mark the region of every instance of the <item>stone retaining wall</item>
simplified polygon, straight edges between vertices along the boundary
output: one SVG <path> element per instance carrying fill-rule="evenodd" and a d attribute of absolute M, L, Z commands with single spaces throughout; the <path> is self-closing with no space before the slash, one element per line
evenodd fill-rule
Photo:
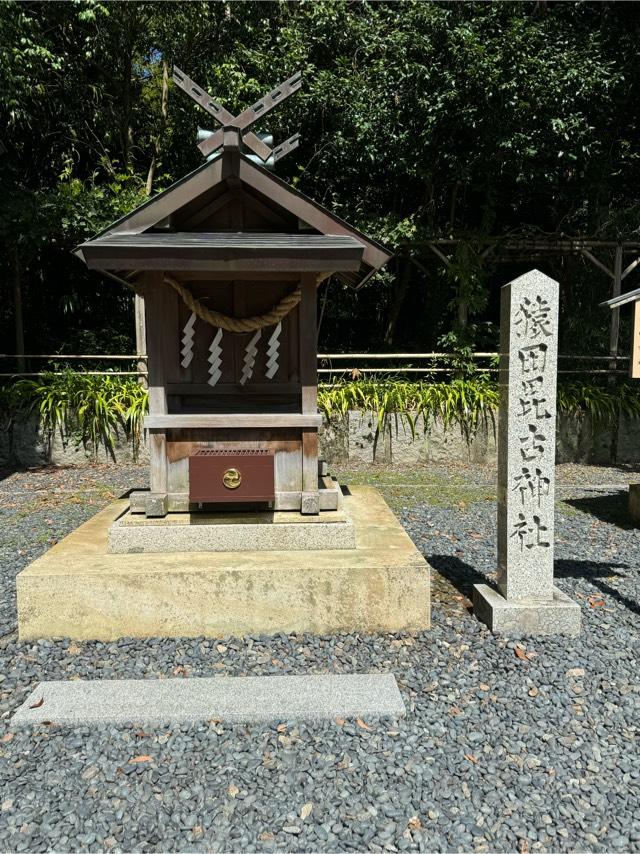
<path fill-rule="evenodd" d="M 441 421 L 430 422 L 425 432 L 422 418 L 416 419 L 415 438 L 406 424 L 399 418 L 389 418 L 383 430 L 378 432 L 376 413 L 353 411 L 342 417 L 332 419 L 321 432 L 321 450 L 325 459 L 343 462 L 374 462 L 404 465 L 429 462 L 464 461 L 493 464 L 497 462 L 496 431 L 490 418 L 480 423 L 478 430 L 467 437 L 456 424 L 444 429 Z M 594 422 L 592 418 L 560 415 L 558 419 L 556 461 L 561 462 L 576 462 L 598 464 L 640 462 L 640 420 L 622 417 L 617 428 L 610 423 Z"/>
<path fill-rule="evenodd" d="M 492 421 L 483 422 L 473 435 L 466 437 L 456 425 L 450 425 L 446 430 L 439 420 L 429 424 L 426 432 L 421 418 L 416 419 L 415 437 L 400 417 L 389 417 L 383 429 L 378 432 L 376 413 L 351 411 L 325 422 L 320 434 L 320 454 L 329 462 L 383 463 L 401 465 L 430 462 L 469 461 L 493 465 L 496 461 L 496 439 Z M 558 419 L 557 440 L 557 462 L 576 462 L 598 464 L 640 462 L 640 419 L 621 418 L 617 429 L 610 423 L 596 423 L 590 418 L 561 415 Z M 0 432 L 0 466 L 37 466 L 49 461 L 59 465 L 83 464 L 91 460 L 91 454 L 71 439 L 63 441 L 59 435 L 48 441 L 39 431 L 37 422 L 34 418 Z M 132 445 L 123 440 L 115 445 L 115 457 L 119 462 L 132 461 Z M 141 461 L 148 461 L 148 451 L 144 443 L 138 456 Z M 102 449 L 98 455 L 99 462 L 107 462 L 112 458 Z"/>

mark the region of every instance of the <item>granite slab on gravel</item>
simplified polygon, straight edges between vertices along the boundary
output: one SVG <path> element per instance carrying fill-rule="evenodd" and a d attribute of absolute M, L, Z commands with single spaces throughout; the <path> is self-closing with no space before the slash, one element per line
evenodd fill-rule
<path fill-rule="evenodd" d="M 43 533 L 56 538 L 102 505 L 83 475 L 82 487 L 95 504 L 78 503 L 73 472 L 65 472 L 65 493 L 57 493 L 61 474 L 41 475 L 16 474 L 0 482 L 5 637 L 0 642 L 0 798 L 0 850 L 15 851 L 475 851 L 640 851 L 640 785 L 638 639 L 640 620 L 640 534 L 626 519 L 626 493 L 616 474 L 605 471 L 594 479 L 582 468 L 557 505 L 556 585 L 581 604 L 583 629 L 579 638 L 511 639 L 495 637 L 467 611 L 473 582 L 493 581 L 495 568 L 495 505 L 491 490 L 477 490 L 478 499 L 470 501 L 468 491 L 435 504 L 415 502 L 414 485 L 402 500 L 402 472 L 394 472 L 394 502 L 408 531 L 433 567 L 433 629 L 416 635 L 361 635 L 123 640 L 112 643 L 57 641 L 19 643 L 11 632 L 16 618 L 12 579 L 47 543 L 35 541 Z M 224 721 L 172 725 L 10 726 L 8 717 L 41 680 L 243 676 L 386 672 L 395 674 L 408 714 L 399 721 L 369 719 L 241 724 Z M 483 473 L 470 470 L 468 480 L 482 482 Z M 109 475 L 95 471 L 102 484 Z"/>
<path fill-rule="evenodd" d="M 200 722 L 216 719 L 232 722 L 270 722 L 289 717 L 298 720 L 319 720 L 340 717 L 402 717 L 406 712 L 393 674 L 365 674 L 296 675 L 278 676 L 151 679 L 83 680 L 41 682 L 11 718 L 11 725 L 49 723 L 78 725 L 96 723 L 164 723 Z"/>

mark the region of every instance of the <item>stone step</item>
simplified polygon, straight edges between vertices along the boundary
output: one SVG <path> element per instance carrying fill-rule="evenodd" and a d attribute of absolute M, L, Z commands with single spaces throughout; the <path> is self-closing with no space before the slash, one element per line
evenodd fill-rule
<path fill-rule="evenodd" d="M 252 677 L 177 678 L 139 680 L 53 681 L 40 683 L 11 718 L 14 725 L 36 724 L 46 721 L 59 724 L 77 725 L 110 723 L 195 722 L 213 719 L 230 722 L 278 721 L 300 719 L 315 720 L 354 717 L 360 718 L 401 717 L 406 712 L 394 675 L 373 673 L 348 675 L 295 675 Z"/>

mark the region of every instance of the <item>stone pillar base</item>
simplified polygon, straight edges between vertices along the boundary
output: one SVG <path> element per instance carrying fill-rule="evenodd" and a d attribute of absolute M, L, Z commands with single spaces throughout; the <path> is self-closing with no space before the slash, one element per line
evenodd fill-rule
<path fill-rule="evenodd" d="M 483 622 L 494 632 L 514 637 L 544 635 L 561 635 L 576 636 L 580 633 L 581 615 L 580 606 L 557 588 L 553 587 L 553 600 L 548 602 L 525 599 L 516 601 L 509 601 L 493 588 L 484 584 L 474 585 L 473 600 L 473 608 L 476 617 Z"/>
<path fill-rule="evenodd" d="M 628 505 L 631 522 L 637 527 L 640 527 L 640 484 L 629 484 L 629 500 Z"/>

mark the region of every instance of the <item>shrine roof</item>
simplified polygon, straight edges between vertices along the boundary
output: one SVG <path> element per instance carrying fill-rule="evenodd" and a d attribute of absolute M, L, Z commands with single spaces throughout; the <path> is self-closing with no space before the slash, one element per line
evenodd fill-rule
<path fill-rule="evenodd" d="M 77 252 L 91 269 L 106 271 L 125 271 L 145 269 L 182 270 L 221 272 L 246 271 L 354 272 L 360 270 L 364 246 L 356 238 L 345 235 L 232 232 L 217 233 L 204 232 L 144 232 L 135 234 L 118 234 L 108 233 L 79 245 Z"/>
<path fill-rule="evenodd" d="M 241 153 L 232 159 L 221 155 L 215 157 L 115 222 L 76 249 L 75 253 L 92 268 L 114 271 L 132 269 L 124 266 L 99 266 L 96 259 L 109 257 L 104 253 L 117 245 L 124 255 L 124 244 L 108 244 L 107 238 L 151 238 L 158 241 L 152 244 L 139 243 L 137 247 L 131 245 L 131 252 L 139 252 L 146 261 L 135 269 L 152 269 L 162 266 L 152 261 L 153 249 L 187 252 L 193 256 L 206 251 L 201 240 L 198 249 L 179 249 L 178 242 L 194 237 L 197 245 L 201 235 L 210 249 L 211 231 L 191 231 L 175 230 L 171 224 L 174 219 L 179 222 L 183 211 L 212 204 L 212 198 L 241 193 L 252 194 L 265 208 L 265 203 L 300 223 L 305 233 L 286 232 L 281 229 L 259 235 L 248 230 L 239 233 L 250 241 L 265 237 L 277 241 L 286 239 L 291 251 L 305 253 L 309 264 L 316 244 L 303 242 L 311 238 L 329 238 L 329 243 L 323 248 L 334 250 L 340 257 L 340 265 L 327 267 L 326 258 L 321 272 L 335 272 L 338 278 L 352 287 L 359 288 L 369 277 L 390 260 L 393 253 L 380 243 L 372 239 L 261 166 L 256 165 Z M 354 266 L 344 258 L 355 250 L 354 243 L 361 247 L 360 262 Z M 337 237 L 350 238 L 350 245 L 332 243 Z"/>

